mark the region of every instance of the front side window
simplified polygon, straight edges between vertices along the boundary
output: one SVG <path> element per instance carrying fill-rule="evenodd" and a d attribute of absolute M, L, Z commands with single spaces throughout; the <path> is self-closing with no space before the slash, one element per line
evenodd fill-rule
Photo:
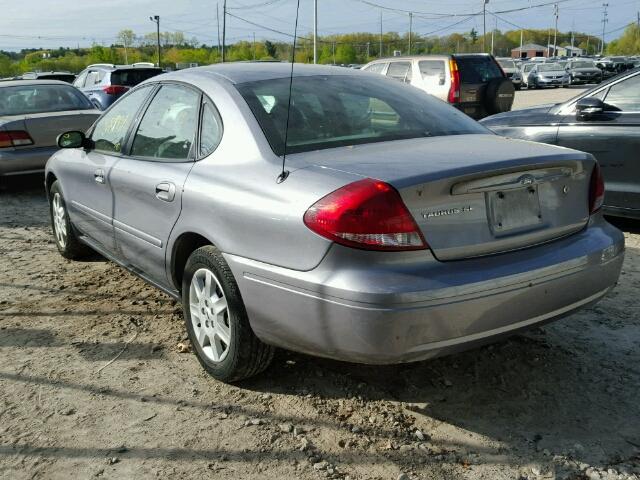
<path fill-rule="evenodd" d="M 54 85 L 39 84 L 35 85 L 25 85 L 6 87 L 0 87 L 0 115 L 19 115 L 52 112 L 93 109 L 94 107 L 83 94 L 70 85 Z"/>
<path fill-rule="evenodd" d="M 163 85 L 151 102 L 142 119 L 134 138 L 131 152 L 132 156 L 150 157 L 167 159 L 184 160 L 189 159 L 196 132 L 200 101 L 200 94 L 192 89 L 176 85 Z"/>
<path fill-rule="evenodd" d="M 611 105 L 623 111 L 627 111 L 640 112 L 640 74 L 638 74 L 615 84 L 616 85 L 611 86 L 604 100 L 609 105 Z"/>
<path fill-rule="evenodd" d="M 293 83 L 287 147 L 287 152 L 291 153 L 318 150 L 342 146 L 363 144 L 402 139 L 435 136 L 480 133 L 487 134 L 487 130 L 461 112 L 417 89 L 409 89 L 397 83 L 366 75 L 331 75 L 294 78 Z M 283 153 L 290 79 L 282 78 L 238 84 L 237 88 L 248 104 L 259 123 L 273 151 L 279 156 Z"/>
<path fill-rule="evenodd" d="M 126 135 L 140 108 L 147 98 L 152 89 L 151 86 L 134 90 L 125 95 L 106 112 L 98 121 L 92 133 L 91 138 L 95 145 L 95 150 L 111 153 L 121 153 Z"/>

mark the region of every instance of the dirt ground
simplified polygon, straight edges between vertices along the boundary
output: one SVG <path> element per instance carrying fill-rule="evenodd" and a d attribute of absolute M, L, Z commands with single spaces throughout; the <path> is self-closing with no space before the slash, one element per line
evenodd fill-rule
<path fill-rule="evenodd" d="M 281 351 L 264 375 L 232 387 L 218 382 L 204 374 L 193 354 L 179 352 L 178 344 L 186 340 L 179 305 L 129 273 L 97 256 L 83 262 L 68 262 L 57 253 L 50 231 L 46 202 L 39 176 L 12 182 L 0 198 L 0 479 L 145 479 L 149 478 L 316 479 L 441 479 L 640 478 L 640 237 L 637 224 L 625 224 L 628 251 L 619 285 L 596 306 L 548 326 L 487 347 L 436 360 L 394 367 L 369 367 L 317 359 Z"/>

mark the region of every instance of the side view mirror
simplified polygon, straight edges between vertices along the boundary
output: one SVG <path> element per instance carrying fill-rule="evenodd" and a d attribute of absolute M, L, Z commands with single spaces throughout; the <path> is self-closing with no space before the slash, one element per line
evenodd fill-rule
<path fill-rule="evenodd" d="M 79 131 L 70 131 L 61 134 L 57 137 L 57 141 L 58 147 L 63 148 L 79 148 L 83 147 L 88 146 L 88 141 L 84 133 Z"/>
<path fill-rule="evenodd" d="M 605 105 L 603 101 L 597 98 L 593 97 L 586 97 L 579 100 L 576 104 L 576 116 L 579 118 L 588 118 L 591 116 L 603 113 L 605 109 Z"/>

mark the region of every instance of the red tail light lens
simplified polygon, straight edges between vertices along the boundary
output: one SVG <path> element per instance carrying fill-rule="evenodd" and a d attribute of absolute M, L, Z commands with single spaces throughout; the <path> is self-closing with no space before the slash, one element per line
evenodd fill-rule
<path fill-rule="evenodd" d="M 128 89 L 129 88 L 125 86 L 115 85 L 111 85 L 103 88 L 104 92 L 110 95 L 116 95 L 125 93 Z"/>
<path fill-rule="evenodd" d="M 304 222 L 307 227 L 320 235 L 340 244 L 361 249 L 393 251 L 426 249 L 427 245 L 415 221 L 407 209 L 398 192 L 387 183 L 370 179 L 365 179 L 347 185 L 329 194 L 310 207 L 304 215 Z"/>
<path fill-rule="evenodd" d="M 454 59 L 450 59 L 449 64 L 451 75 L 451 85 L 448 94 L 448 103 L 460 103 L 460 76 L 457 64 Z"/>
<path fill-rule="evenodd" d="M 0 131 L 0 148 L 16 147 L 29 145 L 33 145 L 33 141 L 28 132 L 22 131 L 11 130 L 9 131 Z"/>
<path fill-rule="evenodd" d="M 590 180 L 589 203 L 589 208 L 590 214 L 596 213 L 602 206 L 604 201 L 605 187 L 601 169 L 598 163 L 596 161 Z"/>

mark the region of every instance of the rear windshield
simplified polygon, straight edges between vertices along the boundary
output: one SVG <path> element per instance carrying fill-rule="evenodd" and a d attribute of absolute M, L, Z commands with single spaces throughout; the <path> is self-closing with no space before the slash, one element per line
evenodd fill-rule
<path fill-rule="evenodd" d="M 294 77 L 289 118 L 287 153 L 293 153 L 325 149 L 334 147 L 422 137 L 482 133 L 486 134 L 487 130 L 457 110 L 421 91 L 382 77 L 378 78 L 367 75 L 333 75 L 329 76 L 316 76 Z M 289 78 L 282 78 L 240 84 L 236 86 L 250 107 L 274 152 L 278 155 L 283 155 L 289 88 Z"/>
<path fill-rule="evenodd" d="M 25 85 L 23 86 L 0 87 L 0 115 L 13 115 L 39 113 L 75 110 L 93 109 L 94 107 L 84 95 L 73 87 L 64 85 Z"/>
<path fill-rule="evenodd" d="M 45 75 L 40 75 L 37 77 L 38 79 L 57 80 L 64 81 L 68 83 L 72 83 L 75 79 L 75 75 L 71 74 L 47 74 Z"/>
<path fill-rule="evenodd" d="M 495 78 L 499 78 L 503 77 L 502 72 L 496 62 L 490 56 L 466 56 L 455 57 L 459 72 L 461 83 L 471 84 L 486 83 Z"/>
<path fill-rule="evenodd" d="M 116 70 L 111 73 L 110 81 L 112 85 L 135 86 L 147 79 L 151 78 L 163 72 L 159 69 L 127 69 L 125 70 Z"/>
<path fill-rule="evenodd" d="M 585 61 L 580 61 L 576 62 L 572 62 L 571 64 L 571 68 L 595 68 L 595 64 L 593 62 Z"/>
<path fill-rule="evenodd" d="M 562 65 L 558 64 L 542 64 L 538 66 L 538 71 L 542 72 L 553 71 L 559 71 L 563 70 L 563 69 Z"/>

